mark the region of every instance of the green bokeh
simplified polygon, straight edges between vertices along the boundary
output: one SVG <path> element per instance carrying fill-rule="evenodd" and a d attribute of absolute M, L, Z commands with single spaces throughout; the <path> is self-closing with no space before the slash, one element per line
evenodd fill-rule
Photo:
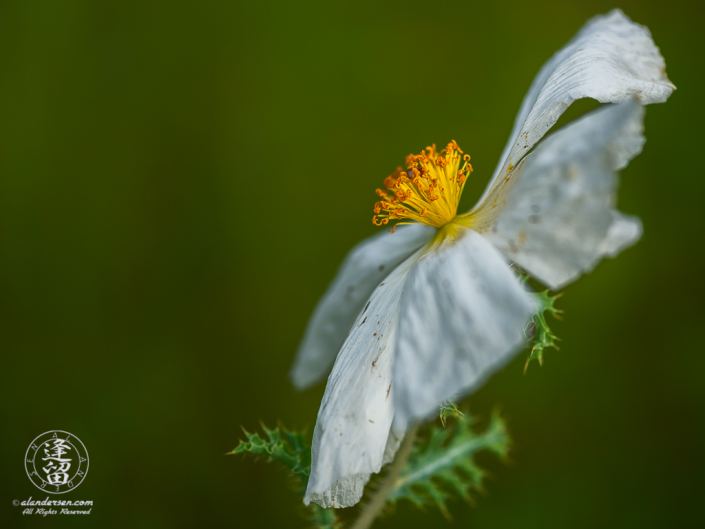
<path fill-rule="evenodd" d="M 262 421 L 312 428 L 324 385 L 297 394 L 285 378 L 308 317 L 348 249 L 377 230 L 370 222 L 375 187 L 412 151 L 454 139 L 472 156 L 475 170 L 462 204 L 470 207 L 494 169 L 525 91 L 540 66 L 592 16 L 615 7 L 611 2 L 321 2 L 114 2 L 17 0 L 0 2 L 0 315 L 1 379 L 0 501 L 4 527 L 304 527 L 299 501 L 279 469 L 224 454 L 237 444 L 241 425 L 253 429 Z M 554 324 L 562 347 L 523 375 L 524 353 L 470 399 L 472 409 L 484 417 L 500 403 L 516 442 L 510 466 L 486 460 L 494 475 L 474 508 L 460 502 L 451 506 L 456 527 L 593 528 L 693 527 L 704 521 L 705 359 L 703 348 L 703 172 L 701 168 L 705 33 L 703 11 L 689 0 L 648 3 L 630 0 L 619 6 L 636 21 L 648 26 L 666 59 L 669 76 L 679 88 L 667 103 L 647 108 L 645 150 L 623 173 L 619 207 L 642 218 L 645 232 L 640 243 L 564 290 L 565 321 Z M 42 497 L 25 476 L 21 458 L 30 440 L 48 429 L 67 430 L 82 438 L 92 459 L 88 477 L 68 498 L 95 501 L 90 518 L 23 518 L 11 500 Z M 447 527 L 441 515 L 402 505 L 378 527 Z"/>

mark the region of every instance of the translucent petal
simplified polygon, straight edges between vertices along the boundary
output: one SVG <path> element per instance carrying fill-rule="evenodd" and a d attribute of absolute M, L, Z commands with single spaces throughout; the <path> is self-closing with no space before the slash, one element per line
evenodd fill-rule
<path fill-rule="evenodd" d="M 644 110 L 635 99 L 621 104 L 598 109 L 548 137 L 531 155 L 527 156 L 515 173 L 516 182 L 493 225 L 484 235 L 513 261 L 551 288 L 558 289 L 594 267 L 602 257 L 615 255 L 618 251 L 637 240 L 641 233 L 641 226 L 638 220 L 623 215 L 613 209 L 618 182 L 616 170 L 624 166 L 628 160 L 640 152 L 643 143 L 642 128 Z"/>
<path fill-rule="evenodd" d="M 398 433 L 389 441 L 394 415 L 392 373 L 393 349 L 399 315 L 399 305 L 403 286 L 409 270 L 417 260 L 422 250 L 418 251 L 393 271 L 377 288 L 356 321 L 338 356 L 328 381 L 315 426 L 312 451 L 312 470 L 304 502 L 314 501 L 325 507 L 348 507 L 358 502 L 370 474 L 379 472 L 387 452 L 387 460 L 396 449 Z"/>
<path fill-rule="evenodd" d="M 488 377 L 509 361 L 526 340 L 523 331 L 533 307 L 529 294 L 523 289 L 504 257 L 478 233 L 463 228 L 459 239 L 426 254 L 414 267 L 410 273 L 404 289 L 394 365 L 395 405 L 396 409 L 395 426 L 401 427 L 413 419 L 425 417 L 434 411 L 441 401 L 473 391 L 482 385 Z"/>
<path fill-rule="evenodd" d="M 606 15 L 592 18 L 569 43 L 552 57 L 542 68 L 534 80 L 522 104 L 509 139 L 492 179 L 479 203 L 486 199 L 495 187 L 504 185 L 510 164 L 516 167 L 520 161 L 555 123 L 573 101 L 588 97 L 604 103 L 617 103 L 634 96 L 638 98 L 641 104 L 664 102 L 676 87 L 666 77 L 664 61 L 652 39 L 648 28 L 634 23 L 617 8 Z"/>
<path fill-rule="evenodd" d="M 405 225 L 398 228 L 393 235 L 386 230 L 360 243 L 349 253 L 328 290 L 318 304 L 308 324 L 290 374 L 293 384 L 299 389 L 303 389 L 319 381 L 329 373 L 337 355 L 357 316 L 363 308 L 376 286 L 400 263 L 421 246 L 430 240 L 435 232 L 433 227 L 417 225 Z"/>

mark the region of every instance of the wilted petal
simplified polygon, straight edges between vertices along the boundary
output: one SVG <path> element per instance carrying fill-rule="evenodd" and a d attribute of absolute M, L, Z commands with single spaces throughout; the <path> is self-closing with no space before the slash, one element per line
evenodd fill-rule
<path fill-rule="evenodd" d="M 392 440 L 387 451 L 387 446 L 394 415 L 392 373 L 393 349 L 399 315 L 402 289 L 409 270 L 419 257 L 415 253 L 392 272 L 376 289 L 356 321 L 338 356 L 328 381 L 315 427 L 312 451 L 312 470 L 304 502 L 314 501 L 325 507 L 348 507 L 358 502 L 362 494 L 362 488 L 371 474 L 379 471 L 383 463 L 386 451 L 394 452 L 396 440 Z"/>
<path fill-rule="evenodd" d="M 510 165 L 517 166 L 520 161 L 555 123 L 573 101 L 588 97 L 603 103 L 617 103 L 634 96 L 638 98 L 641 104 L 664 102 L 676 87 L 666 77 L 665 63 L 652 39 L 648 28 L 634 23 L 617 8 L 606 15 L 592 18 L 569 43 L 552 57 L 542 68 L 534 80 L 522 104 L 511 134 L 493 178 L 480 202 L 489 195 L 493 187 L 502 186 Z"/>
<path fill-rule="evenodd" d="M 318 304 L 309 322 L 298 350 L 296 359 L 290 373 L 291 380 L 298 389 L 303 389 L 315 383 L 327 375 L 337 355 L 357 316 L 363 308 L 374 289 L 394 268 L 422 245 L 431 239 L 435 230 L 429 226 L 405 225 L 398 228 L 393 235 L 385 231 L 366 240 L 359 244 L 349 253 L 328 290 Z"/>
<path fill-rule="evenodd" d="M 532 299 L 522 287 L 503 256 L 478 233 L 463 228 L 459 239 L 427 254 L 416 264 L 409 275 L 404 289 L 394 365 L 395 405 L 397 412 L 394 424 L 400 426 L 415 418 L 425 417 L 436 409 L 439 403 L 455 396 L 468 393 L 482 385 L 489 376 L 509 361 L 525 341 L 523 330 L 532 310 Z"/>
<path fill-rule="evenodd" d="M 365 486 L 370 478 L 370 473 L 363 473 L 346 476 L 333 484 L 330 488 L 321 493 L 313 493 L 306 496 L 304 500 L 307 506 L 312 501 L 326 508 L 339 508 L 352 506 L 359 502 L 363 494 Z"/>
<path fill-rule="evenodd" d="M 522 268 L 551 288 L 557 289 L 593 268 L 602 256 L 614 254 L 637 239 L 641 233 L 640 223 L 613 210 L 618 181 L 616 170 L 639 152 L 643 143 L 642 128 L 644 109 L 634 99 L 618 105 L 598 109 L 547 138 L 534 152 L 525 159 L 515 173 L 516 184 L 505 198 L 506 202 L 493 225 L 484 235 Z"/>

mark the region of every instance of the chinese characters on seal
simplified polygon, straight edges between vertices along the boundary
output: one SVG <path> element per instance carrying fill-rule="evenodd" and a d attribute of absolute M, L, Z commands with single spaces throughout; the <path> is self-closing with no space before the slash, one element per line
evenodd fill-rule
<path fill-rule="evenodd" d="M 74 435 L 64 431 L 52 430 L 42 434 L 32 441 L 25 456 L 25 469 L 32 483 L 40 489 L 49 493 L 58 494 L 69 492 L 78 486 L 83 480 L 88 470 L 89 460 L 87 451 L 83 443 Z"/>

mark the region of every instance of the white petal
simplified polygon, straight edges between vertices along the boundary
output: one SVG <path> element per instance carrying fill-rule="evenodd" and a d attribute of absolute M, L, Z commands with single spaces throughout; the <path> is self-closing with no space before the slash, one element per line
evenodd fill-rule
<path fill-rule="evenodd" d="M 297 389 L 303 389 L 317 382 L 328 374 L 342 345 L 354 322 L 376 286 L 400 263 L 421 246 L 430 240 L 435 232 L 432 227 L 417 225 L 403 225 L 391 235 L 387 230 L 360 243 L 349 253 L 329 288 L 318 304 L 308 324 L 289 377 Z"/>
<path fill-rule="evenodd" d="M 362 494 L 362 488 L 371 474 L 379 471 L 383 463 L 394 415 L 392 377 L 393 348 L 399 315 L 399 305 L 402 289 L 409 270 L 417 260 L 422 250 L 418 251 L 393 271 L 376 289 L 354 325 L 338 356 L 328 381 L 315 427 L 312 451 L 312 469 L 304 502 L 314 501 L 325 507 L 348 507 L 358 502 Z M 394 439 L 389 449 L 392 453 L 396 448 Z"/>
<path fill-rule="evenodd" d="M 405 430 L 398 428 L 396 424 L 393 421 L 385 449 L 382 465 L 385 465 L 393 461 L 398 450 L 405 436 Z"/>
<path fill-rule="evenodd" d="M 636 240 L 641 234 L 640 223 L 613 210 L 618 179 L 615 171 L 639 152 L 643 143 L 642 128 L 644 109 L 634 99 L 621 104 L 598 109 L 547 138 L 534 152 L 525 159 L 515 173 L 515 185 L 505 198 L 505 203 L 494 224 L 484 235 L 511 259 L 549 287 L 556 289 L 574 280 L 581 274 L 592 269 L 604 255 L 613 255 Z"/>
<path fill-rule="evenodd" d="M 592 18 L 569 43 L 552 57 L 542 68 L 534 80 L 522 104 L 509 139 L 493 177 L 480 202 L 488 196 L 492 187 L 501 183 L 506 175 L 510 164 L 517 166 L 522 158 L 556 122 L 566 109 L 576 100 L 588 97 L 604 103 L 617 103 L 635 95 L 642 104 L 664 102 L 676 87 L 666 77 L 665 63 L 652 39 L 648 28 L 634 23 L 617 8 L 606 15 Z"/>
<path fill-rule="evenodd" d="M 320 505 L 325 508 L 340 508 L 352 506 L 359 502 L 363 494 L 365 486 L 370 478 L 370 473 L 363 473 L 346 476 L 333 484 L 330 488 L 321 493 L 315 493 L 307 494 L 304 501 L 307 506 L 311 501 Z"/>
<path fill-rule="evenodd" d="M 440 402 L 461 394 L 466 394 L 480 387 L 490 375 L 509 361 L 525 341 L 523 329 L 531 314 L 533 305 L 530 296 L 522 287 L 503 256 L 478 233 L 463 228 L 464 234 L 458 240 L 426 254 L 411 270 L 404 289 L 394 365 L 395 405 L 397 410 L 395 425 L 401 426 L 416 418 L 425 417 L 434 411 Z"/>
<path fill-rule="evenodd" d="M 614 257 L 624 249 L 634 244 L 642 236 L 642 224 L 639 218 L 622 214 L 621 212 L 612 210 L 612 222 L 608 230 L 607 235 L 600 249 L 600 254 L 604 256 Z"/>

